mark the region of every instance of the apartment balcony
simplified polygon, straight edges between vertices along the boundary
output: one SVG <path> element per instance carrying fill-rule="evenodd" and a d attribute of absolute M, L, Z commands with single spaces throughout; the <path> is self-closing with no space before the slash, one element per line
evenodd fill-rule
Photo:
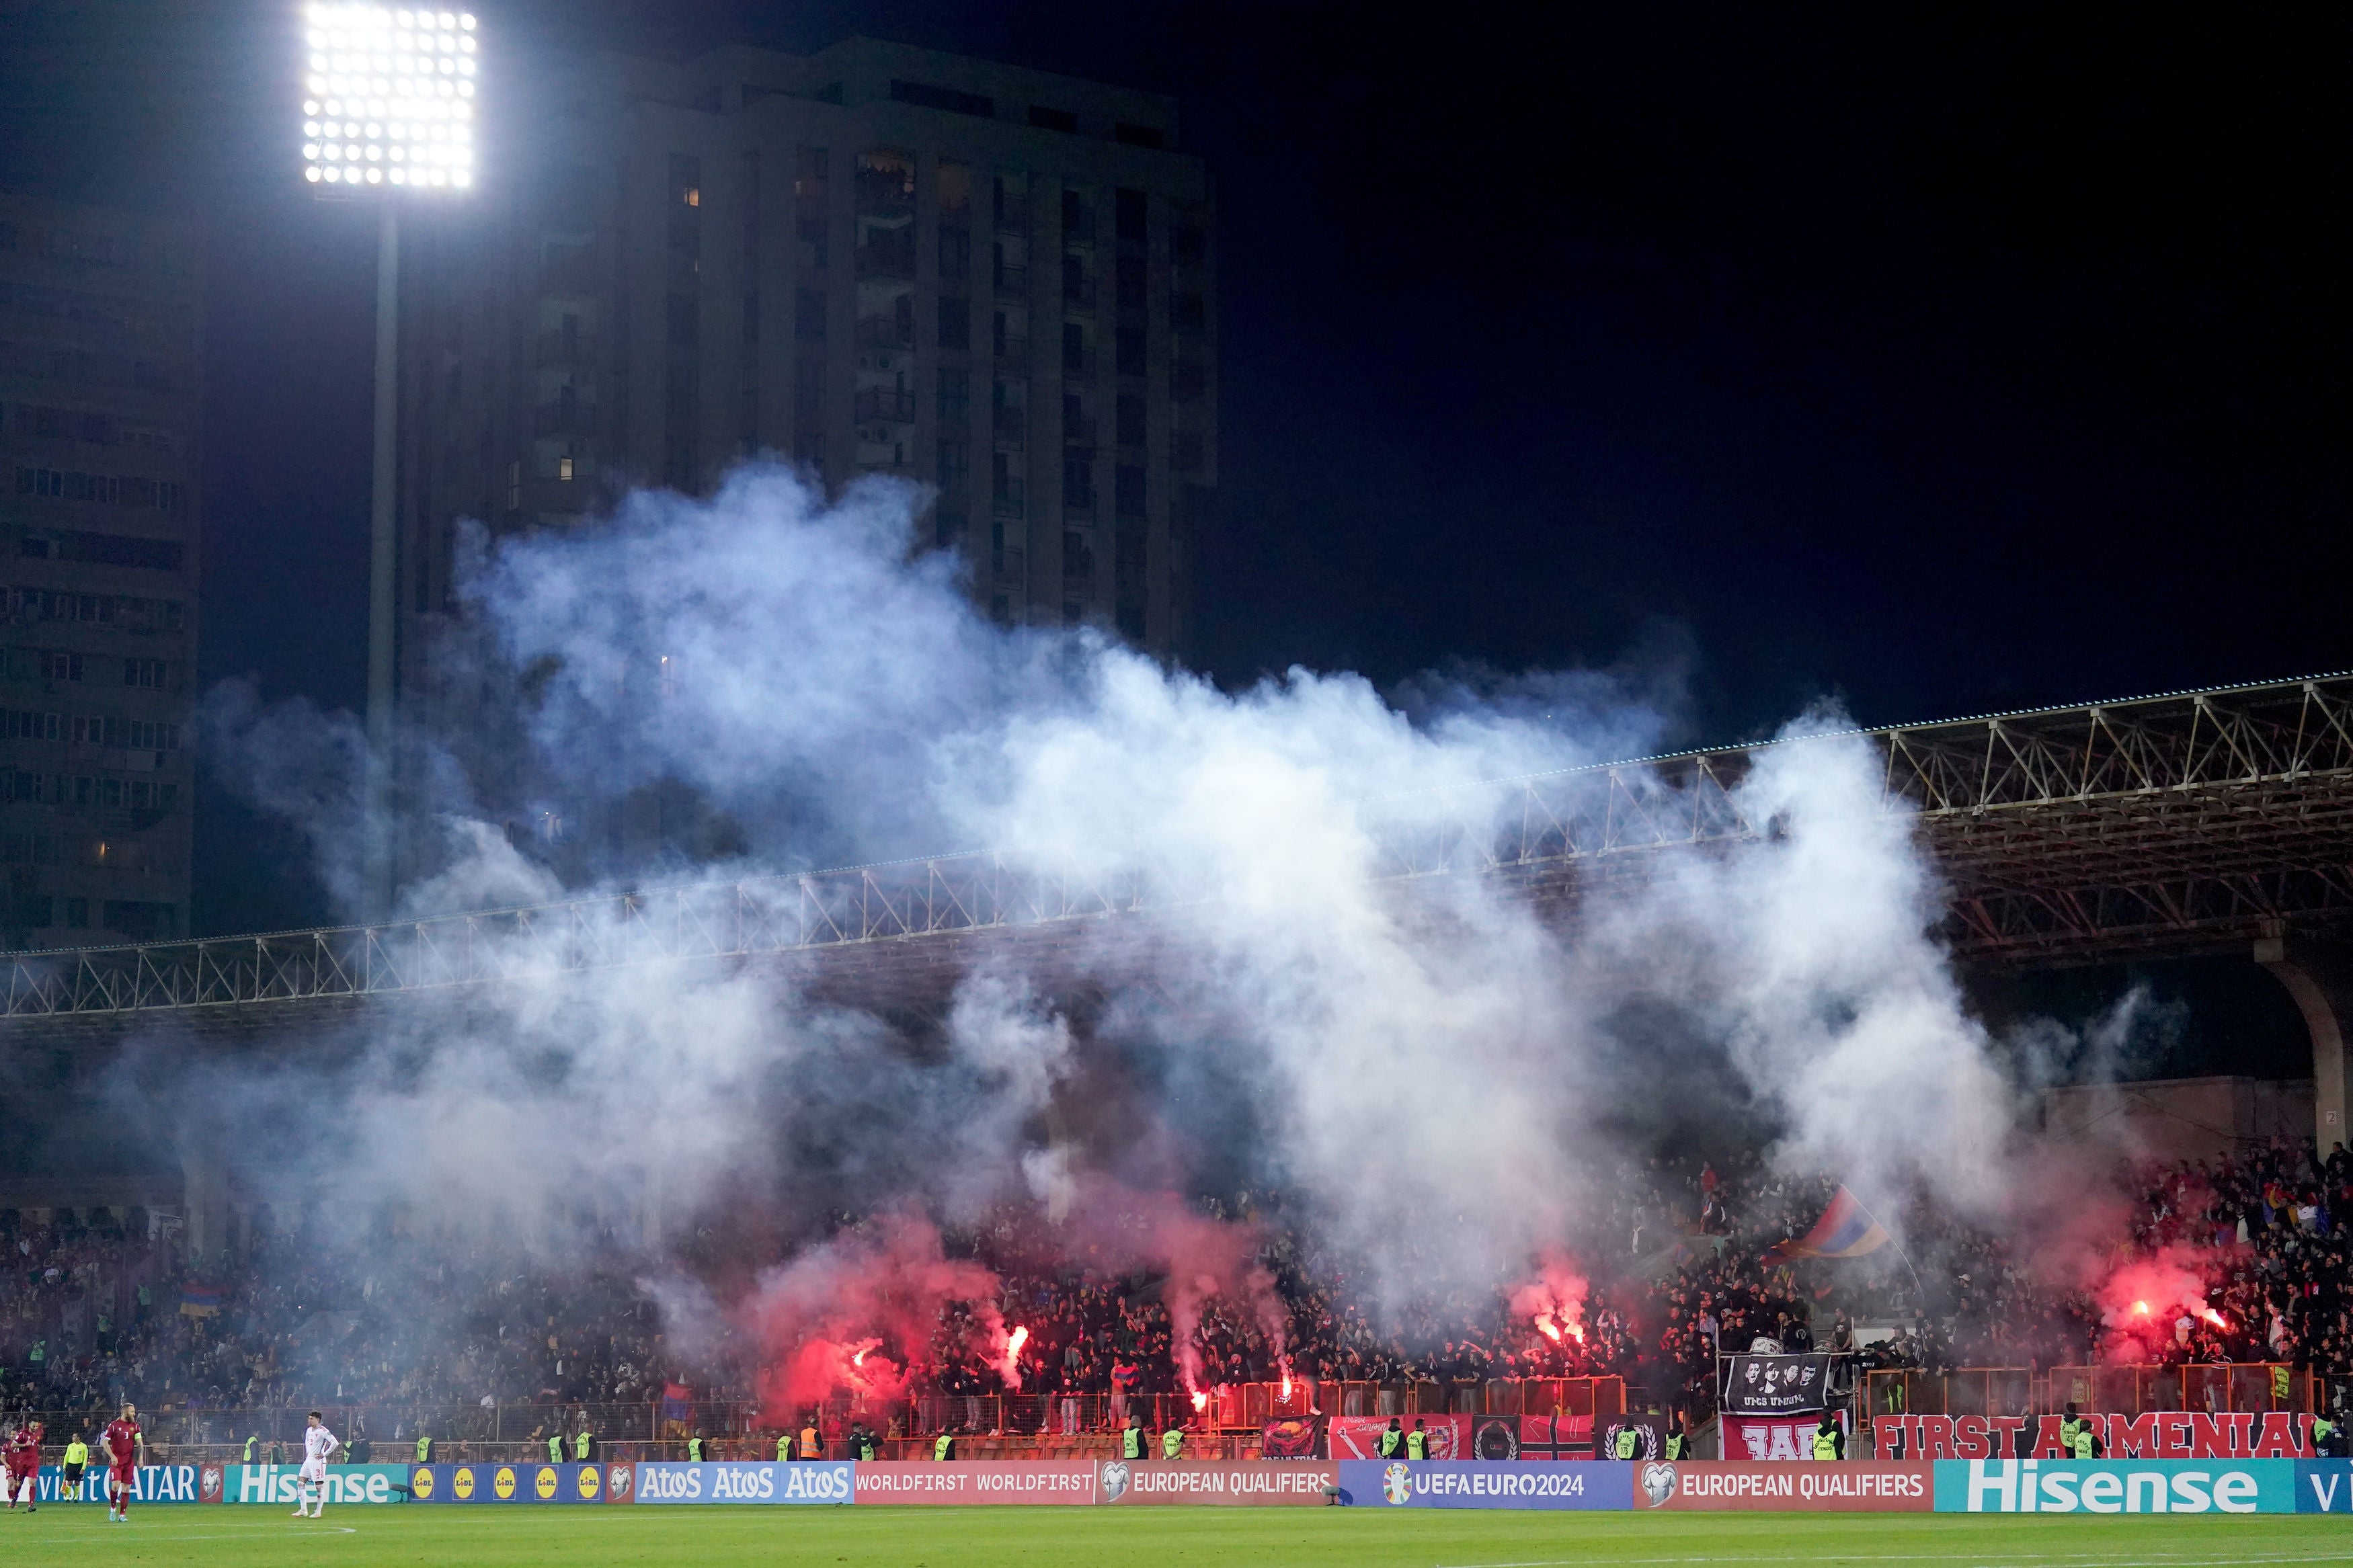
<path fill-rule="evenodd" d="M 859 423 L 883 422 L 912 424 L 915 419 L 915 395 L 911 391 L 884 388 L 860 389 L 855 395 L 855 418 Z"/>
<path fill-rule="evenodd" d="M 887 238 L 876 238 L 859 247 L 856 254 L 856 271 L 859 278 L 892 278 L 913 279 L 916 271 L 914 242 L 912 231 Z"/>
<path fill-rule="evenodd" d="M 1026 297 L 1029 289 L 1029 268 L 1026 264 L 1010 264 L 998 261 L 993 265 L 994 285 L 999 293 L 1018 297 Z"/>
<path fill-rule="evenodd" d="M 588 250 L 576 248 L 552 252 L 543 258 L 539 268 L 539 289 L 542 293 L 581 294 L 593 292 L 596 289 L 595 258 Z"/>
<path fill-rule="evenodd" d="M 1067 416 L 1063 421 L 1063 441 L 1066 447 L 1093 447 L 1097 438 L 1097 421 L 1092 416 L 1081 416 L 1074 418 Z"/>
<path fill-rule="evenodd" d="M 585 435 L 593 431 L 595 421 L 595 405 L 575 401 L 544 403 L 537 405 L 533 414 L 533 427 L 534 436 Z"/>
<path fill-rule="evenodd" d="M 994 347 L 995 356 L 998 360 L 1015 363 L 1026 364 L 1029 355 L 1029 343 L 1026 336 L 1008 334 L 997 338 Z"/>
<path fill-rule="evenodd" d="M 1082 378 L 1090 376 L 1093 371 L 1094 356 L 1091 350 L 1073 346 L 1065 343 L 1061 356 L 1061 368 L 1065 378 Z"/>
<path fill-rule="evenodd" d="M 855 337 L 856 346 L 860 349 L 889 350 L 911 349 L 913 345 L 913 329 L 912 320 L 902 320 L 894 317 L 870 316 L 860 318 L 856 323 Z"/>
<path fill-rule="evenodd" d="M 558 329 L 541 331 L 533 341 L 533 363 L 540 364 L 575 363 L 592 363 L 597 358 L 597 340 L 593 333 L 575 331 L 567 333 Z"/>
<path fill-rule="evenodd" d="M 1029 205 L 1026 200 L 999 200 L 996 205 L 994 226 L 997 231 L 1009 234 L 1026 234 L 1029 229 Z"/>
<path fill-rule="evenodd" d="M 1062 284 L 1062 298 L 1066 308 L 1092 312 L 1096 302 L 1096 288 L 1093 280 L 1082 277 L 1075 278 L 1066 276 Z"/>
<path fill-rule="evenodd" d="M 1001 407 L 993 410 L 993 434 L 997 440 L 1018 446 L 1026 439 L 1026 412 L 1020 408 Z"/>
<path fill-rule="evenodd" d="M 992 497 L 992 510 L 995 516 L 1018 520 L 1025 515 L 1025 480 L 1015 478 L 999 480 L 994 487 Z"/>

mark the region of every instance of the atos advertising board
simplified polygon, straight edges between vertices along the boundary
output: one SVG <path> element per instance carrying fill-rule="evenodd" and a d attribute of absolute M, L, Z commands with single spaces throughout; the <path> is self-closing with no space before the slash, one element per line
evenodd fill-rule
<path fill-rule="evenodd" d="M 1339 1467 L 1343 1500 L 1360 1506 L 1530 1510 L 1627 1510 L 1632 1506 L 1635 1464 L 1584 1461 L 1512 1463 L 1376 1461 L 1344 1461 Z"/>
<path fill-rule="evenodd" d="M 856 1501 L 852 1461 L 778 1462 L 638 1463 L 635 1468 L 636 1502 L 645 1504 L 842 1505 Z"/>
<path fill-rule="evenodd" d="M 1935 1460 L 1936 1511 L 2023 1513 L 2242 1513 L 2298 1511 L 2297 1461 L 2282 1459 L 2209 1460 Z"/>
<path fill-rule="evenodd" d="M 1678 1462 L 1654 1461 L 1636 1468 L 1635 1508 L 1717 1510 L 1929 1511 L 1933 1507 L 1935 1475 L 1932 1465 L 1889 1463 Z"/>

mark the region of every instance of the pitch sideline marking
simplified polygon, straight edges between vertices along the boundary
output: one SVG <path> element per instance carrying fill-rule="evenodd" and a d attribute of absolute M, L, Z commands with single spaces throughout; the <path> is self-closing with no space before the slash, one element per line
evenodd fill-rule
<path fill-rule="evenodd" d="M 2241 1565 L 2341 1563 L 2346 1560 L 2343 1552 L 2316 1555 L 2273 1555 L 2217 1560 L 2207 1553 L 2119 1552 L 2010 1554 L 1982 1559 L 1970 1553 L 1858 1554 L 1837 1552 L 1812 1552 L 1801 1555 L 1765 1556 L 1746 1553 L 1744 1561 L 1762 1563 L 1972 1563 L 1982 1568 L 2004 1568 L 2012 1564 L 2119 1561 L 2136 1564 L 2161 1562 L 2220 1563 L 2226 1568 Z M 1597 1560 L 1588 1558 L 1463 1564 L 1437 1564 L 1434 1568 L 1586 1568 Z M 1643 1564 L 1688 1564 L 1721 1563 L 1720 1555 L 1701 1556 L 1603 1559 L 1608 1563 Z"/>

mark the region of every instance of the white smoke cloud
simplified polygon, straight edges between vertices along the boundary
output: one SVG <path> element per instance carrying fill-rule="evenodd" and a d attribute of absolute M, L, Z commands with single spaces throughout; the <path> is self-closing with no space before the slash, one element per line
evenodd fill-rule
<path fill-rule="evenodd" d="M 1933 935 L 1941 893 L 1902 813 L 1883 810 L 1871 752 L 1823 713 L 1800 719 L 1736 791 L 1740 810 L 1772 831 L 1749 842 L 1645 855 L 1622 890 L 1595 894 L 1564 930 L 1493 877 L 1396 878 L 1398 845 L 1451 844 L 1465 864 L 1523 804 L 1510 780 L 1655 750 L 1682 674 L 1425 679 L 1395 706 L 1360 677 L 1295 669 L 1232 695 L 1084 630 L 1005 630 L 973 612 L 951 555 L 910 556 L 917 491 L 868 479 L 827 507 L 782 468 L 751 467 L 706 503 L 641 493 L 597 525 L 477 544 L 470 681 L 515 700 L 461 735 L 419 735 L 443 865 L 406 894 L 411 911 L 550 899 L 558 879 L 491 825 L 537 800 L 593 822 L 634 791 L 681 784 L 729 823 L 726 875 L 970 847 L 1081 883 L 1142 890 L 1147 911 L 1072 923 L 1052 945 L 1056 973 L 1028 973 L 1008 946 L 938 998 L 937 1036 L 809 999 L 801 972 L 758 963 L 619 967 L 520 981 L 372 1022 L 336 1091 L 347 1150 L 335 1176 L 427 1206 L 594 1202 L 654 1237 L 730 1194 L 808 1217 L 914 1198 L 952 1219 L 1025 1191 L 1067 1209 L 1081 1165 L 1182 1184 L 1237 1168 L 1298 1196 L 1395 1299 L 1509 1269 L 1578 1231 L 1585 1180 L 1628 1090 L 1669 1096 L 1630 1016 L 1775 1108 L 1785 1162 L 1892 1192 L 1925 1183 L 1987 1213 L 1999 1206 L 2014 1107 Z M 355 890 L 334 823 L 348 807 L 349 726 L 222 702 L 223 763 L 259 803 L 310 830 L 332 892 Z M 1072 980 L 1092 997 L 1083 1028 L 1070 1009 Z"/>

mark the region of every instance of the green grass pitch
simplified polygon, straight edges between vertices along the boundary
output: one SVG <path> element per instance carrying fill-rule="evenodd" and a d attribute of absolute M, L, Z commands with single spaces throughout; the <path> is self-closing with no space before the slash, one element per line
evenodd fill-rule
<path fill-rule="evenodd" d="M 52 1508 L 0 1521 L 0 1557 L 21 1563 L 263 1564 L 322 1568 L 421 1564 L 514 1565 L 786 1563 L 839 1568 L 1100 1568 L 1106 1563 L 1261 1564 L 1290 1568 L 1529 1568 L 1556 1564 L 1884 1564 L 1888 1568 L 2107 1568 L 2353 1563 L 2353 1522 L 2328 1516 L 2063 1518 L 1860 1514 L 1630 1514 L 1447 1510 L 1141 1508 L 526 1508 L 455 1507 L 331 1508 L 323 1521 L 295 1521 L 278 1509 L 148 1506 L 118 1527 L 94 1509 Z"/>

